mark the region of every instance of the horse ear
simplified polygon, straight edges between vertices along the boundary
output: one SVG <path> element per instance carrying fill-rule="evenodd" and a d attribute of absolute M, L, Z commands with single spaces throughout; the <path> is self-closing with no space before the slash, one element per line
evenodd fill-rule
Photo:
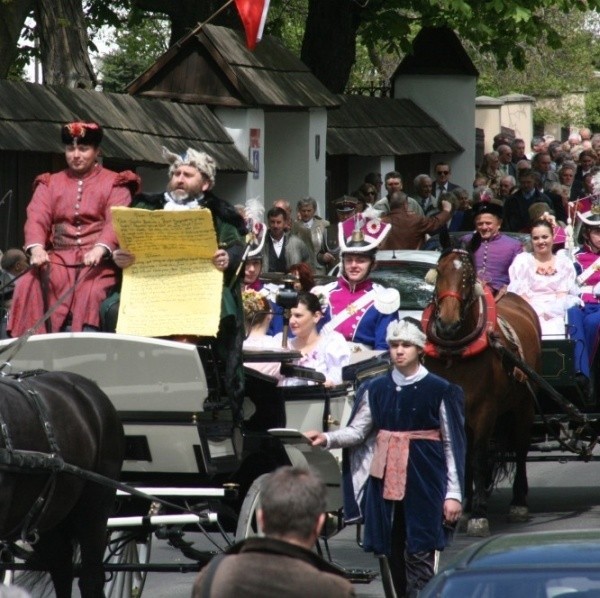
<path fill-rule="evenodd" d="M 442 226 L 439 235 L 439 242 L 442 249 L 443 250 L 447 249 L 451 247 L 451 240 L 449 232 L 447 226 Z"/>
<path fill-rule="evenodd" d="M 424 279 L 426 283 L 433 285 L 435 285 L 437 278 L 437 271 L 435 268 L 431 268 L 426 274 Z"/>
<path fill-rule="evenodd" d="M 475 253 L 480 246 L 482 241 L 481 236 L 478 232 L 475 232 L 472 236 L 470 241 L 468 242 L 465 249 L 471 253 Z"/>
<path fill-rule="evenodd" d="M 479 297 L 483 296 L 484 292 L 482 284 L 480 282 L 476 282 L 474 285 L 473 289 L 474 295 L 475 297 Z"/>

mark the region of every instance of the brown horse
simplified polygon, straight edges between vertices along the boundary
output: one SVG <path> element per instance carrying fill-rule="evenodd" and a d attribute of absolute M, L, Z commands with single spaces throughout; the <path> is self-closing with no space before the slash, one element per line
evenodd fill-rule
<path fill-rule="evenodd" d="M 487 500 L 490 489 L 500 471 L 507 472 L 507 461 L 514 461 L 513 493 L 509 518 L 514 521 L 521 521 L 528 517 L 526 459 L 531 437 L 534 409 L 532 391 L 520 371 L 504 366 L 498 352 L 489 345 L 490 334 L 513 352 L 520 352 L 522 359 L 536 371 L 540 371 L 541 359 L 540 328 L 537 315 L 527 302 L 515 294 L 508 293 L 496 302 L 489 291 L 478 282 L 472 256 L 464 250 L 446 248 L 438 262 L 433 303 L 424 314 L 424 325 L 428 340 L 426 363 L 428 369 L 461 386 L 465 394 L 465 410 L 468 444 L 466 475 L 467 511 L 470 515 L 467 531 L 470 535 L 490 535 L 487 514 Z"/>

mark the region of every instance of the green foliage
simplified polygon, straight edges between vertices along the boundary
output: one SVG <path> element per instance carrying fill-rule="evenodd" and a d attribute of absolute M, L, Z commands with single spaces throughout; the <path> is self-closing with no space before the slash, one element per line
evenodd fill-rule
<path fill-rule="evenodd" d="M 109 92 L 123 92 L 127 85 L 154 63 L 159 56 L 165 52 L 168 47 L 169 31 L 168 24 L 163 20 L 148 18 L 117 32 L 114 40 L 118 48 L 103 56 L 100 61 L 99 70 L 103 90 Z"/>
<path fill-rule="evenodd" d="M 600 89 L 586 94 L 585 101 L 585 108 L 587 120 L 586 124 L 594 131 L 600 131 Z"/>

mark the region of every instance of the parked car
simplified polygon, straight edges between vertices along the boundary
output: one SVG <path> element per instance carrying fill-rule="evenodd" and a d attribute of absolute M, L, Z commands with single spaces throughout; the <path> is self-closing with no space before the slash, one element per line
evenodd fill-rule
<path fill-rule="evenodd" d="M 440 254 L 436 251 L 414 250 L 383 250 L 378 252 L 376 265 L 371 274 L 372 280 L 386 287 L 396 288 L 400 293 L 401 297 L 399 314 L 400 318 L 411 316 L 420 319 L 422 312 L 431 301 L 434 288 L 432 284 L 425 282 L 424 278 L 428 271 L 436 266 Z"/>
<path fill-rule="evenodd" d="M 419 595 L 420 598 L 517 598 L 600 597 L 600 530 L 570 530 L 562 531 L 503 534 L 484 540 L 465 549 L 429 582 Z"/>

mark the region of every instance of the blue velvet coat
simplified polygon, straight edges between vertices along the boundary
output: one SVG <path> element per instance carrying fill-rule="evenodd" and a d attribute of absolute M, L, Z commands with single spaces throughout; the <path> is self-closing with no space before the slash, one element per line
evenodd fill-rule
<path fill-rule="evenodd" d="M 450 430 L 451 443 L 462 492 L 464 497 L 464 470 L 466 451 L 466 441 L 464 427 L 464 396 L 461 388 L 430 372 L 421 380 L 411 385 L 397 387 L 389 372 L 366 383 L 359 390 L 351 420 L 363 399 L 366 389 L 373 420 L 373 438 L 378 430 L 405 431 L 440 429 L 440 408 L 443 401 Z M 451 533 L 443 525 L 443 508 L 447 487 L 447 475 L 446 460 L 442 442 L 427 440 L 411 440 L 407 472 L 406 493 L 404 499 L 408 552 L 413 553 L 422 551 L 441 550 L 448 544 Z M 391 549 L 391 536 L 394 501 L 383 499 L 383 485 L 382 480 L 368 476 L 360 505 L 356 504 L 350 460 L 352 449 L 345 449 L 343 467 L 344 507 L 346 519 L 353 519 L 360 512 L 364 521 L 364 550 L 389 556 Z"/>

